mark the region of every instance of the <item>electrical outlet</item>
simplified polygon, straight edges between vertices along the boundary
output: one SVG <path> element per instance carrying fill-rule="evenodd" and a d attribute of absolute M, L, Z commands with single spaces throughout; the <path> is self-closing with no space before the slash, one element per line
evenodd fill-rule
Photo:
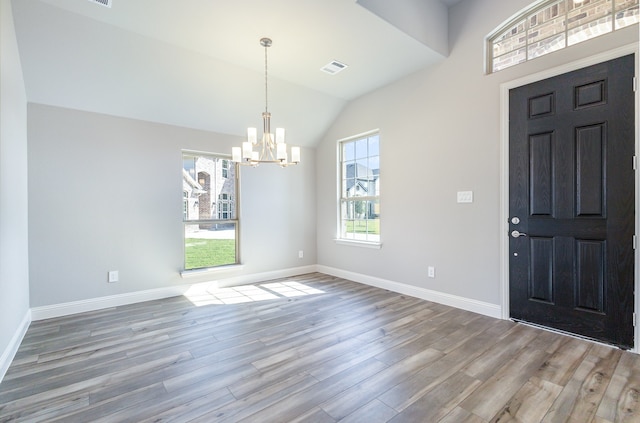
<path fill-rule="evenodd" d="M 428 274 L 427 274 L 429 278 L 435 278 L 435 267 L 431 266 L 429 266 L 428 269 Z"/>
<path fill-rule="evenodd" d="M 460 191 L 458 192 L 457 193 L 457 202 L 460 203 L 473 203 L 473 192 L 471 191 Z"/>
<path fill-rule="evenodd" d="M 117 271 L 109 271 L 108 274 L 108 283 L 111 283 L 118 282 L 119 278 L 119 272 Z"/>
<path fill-rule="evenodd" d="M 303 250 L 299 250 L 298 255 L 298 256 L 301 260 L 304 256 L 304 252 Z"/>

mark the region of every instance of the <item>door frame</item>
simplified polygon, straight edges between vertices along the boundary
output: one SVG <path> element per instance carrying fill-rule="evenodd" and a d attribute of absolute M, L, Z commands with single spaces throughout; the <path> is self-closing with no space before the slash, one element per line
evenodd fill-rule
<path fill-rule="evenodd" d="M 500 281 L 501 313 L 502 318 L 506 320 L 510 319 L 509 298 L 509 240 L 508 236 L 509 200 L 509 90 L 525 85 L 563 74 L 630 54 L 635 54 L 635 77 L 640 80 L 639 74 L 640 48 L 637 42 L 550 69 L 500 84 L 500 218 L 499 225 L 500 235 Z M 640 244 L 634 250 L 634 288 L 635 292 L 634 309 L 636 320 L 634 331 L 634 345 L 632 351 L 640 354 L 640 325 L 638 321 L 640 302 Z M 635 233 L 640 240 L 640 215 L 640 165 L 634 175 L 635 187 Z M 635 91 L 635 146 L 636 156 L 640 156 L 640 85 Z"/>

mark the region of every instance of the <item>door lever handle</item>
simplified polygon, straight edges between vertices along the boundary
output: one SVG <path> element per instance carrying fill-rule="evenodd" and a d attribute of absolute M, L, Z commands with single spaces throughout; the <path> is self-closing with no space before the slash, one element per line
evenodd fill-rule
<path fill-rule="evenodd" d="M 528 235 L 525 233 L 523 233 L 516 230 L 514 230 L 511 232 L 511 236 L 514 238 L 525 237 Z"/>

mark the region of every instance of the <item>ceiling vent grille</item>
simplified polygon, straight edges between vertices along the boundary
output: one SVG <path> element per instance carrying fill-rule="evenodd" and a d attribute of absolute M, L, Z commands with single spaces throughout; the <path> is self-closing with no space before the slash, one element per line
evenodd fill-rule
<path fill-rule="evenodd" d="M 101 5 L 106 7 L 111 8 L 112 4 L 112 0 L 89 0 L 90 2 Z"/>
<path fill-rule="evenodd" d="M 345 64 L 334 60 L 321 68 L 321 72 L 322 71 L 329 74 L 334 75 L 348 67 L 349 66 Z"/>

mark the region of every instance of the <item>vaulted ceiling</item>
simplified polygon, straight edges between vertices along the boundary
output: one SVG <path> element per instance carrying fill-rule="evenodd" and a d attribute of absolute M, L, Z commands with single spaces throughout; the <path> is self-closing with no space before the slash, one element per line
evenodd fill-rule
<path fill-rule="evenodd" d="M 259 126 L 265 105 L 264 68 L 264 50 L 259 43 L 261 37 L 271 37 L 274 45 L 268 50 L 269 72 L 269 107 L 273 125 L 286 127 L 288 142 L 313 147 L 348 101 L 446 58 L 448 51 L 448 9 L 460 0 L 155 0 L 113 0 L 110 9 L 90 0 L 13 0 L 12 4 L 28 101 L 243 136 L 247 126 Z M 349 66 L 343 71 L 332 76 L 319 70 L 334 59 Z"/>

